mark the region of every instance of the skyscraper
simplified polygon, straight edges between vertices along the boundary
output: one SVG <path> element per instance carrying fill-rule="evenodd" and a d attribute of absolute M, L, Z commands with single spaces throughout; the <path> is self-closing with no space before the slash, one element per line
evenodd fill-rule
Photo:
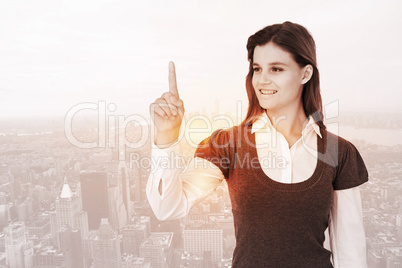
<path fill-rule="evenodd" d="M 88 212 L 88 221 L 89 229 L 92 230 L 98 229 L 100 223 L 102 218 L 109 218 L 109 212 L 108 189 L 107 174 L 104 172 L 88 171 L 84 171 L 80 173 L 81 188 L 81 192 L 83 209 Z"/>
<path fill-rule="evenodd" d="M 130 187 L 130 183 L 128 173 L 124 161 L 120 161 L 119 163 L 118 170 L 118 178 L 119 184 L 121 187 L 123 202 L 125 206 L 128 219 L 134 214 L 134 205 L 132 201 L 131 202 Z"/>
<path fill-rule="evenodd" d="M 52 246 L 38 245 L 39 246 L 35 246 L 35 250 L 33 258 L 33 263 L 34 267 L 67 267 L 65 264 L 65 257 L 62 253 Z"/>
<path fill-rule="evenodd" d="M 71 229 L 71 227 L 67 225 L 59 229 L 58 233 L 59 239 L 58 238 L 59 243 L 58 247 L 63 254 L 65 258 L 65 268 L 83 268 L 84 266 L 83 252 L 81 235 L 80 230 L 76 229 Z"/>
<path fill-rule="evenodd" d="M 56 211 L 55 216 L 56 220 L 55 224 L 56 230 L 55 228 L 56 233 L 58 230 L 66 225 L 70 226 L 73 229 L 80 229 L 81 237 L 83 238 L 87 237 L 88 233 L 88 219 L 87 212 L 83 210 L 82 202 L 80 197 L 75 193 L 72 192 L 65 178 L 60 196 L 56 200 Z"/>
<path fill-rule="evenodd" d="M 164 268 L 169 267 L 173 253 L 172 242 L 174 232 L 152 232 L 150 236 L 141 244 L 140 249 L 140 257 L 144 258 L 146 262 L 151 262 L 151 267 L 156 268 Z"/>
<path fill-rule="evenodd" d="M 119 172 L 116 172 L 116 166 L 114 166 L 114 172 L 107 172 L 85 171 L 81 172 L 80 178 L 81 180 L 81 193 L 84 210 L 88 211 L 89 230 L 96 230 L 99 226 L 101 218 L 107 218 L 113 229 L 119 229 L 126 225 L 128 217 L 126 207 L 124 203 L 124 197 L 122 183 L 119 177 Z"/>
<path fill-rule="evenodd" d="M 110 223 L 114 230 L 115 229 L 119 229 L 125 226 L 127 222 L 127 215 L 126 208 L 123 201 L 123 197 L 120 185 L 113 184 L 109 184 L 108 188 L 106 189 L 108 190 L 109 218 Z"/>
<path fill-rule="evenodd" d="M 92 267 L 95 268 L 111 268 L 109 267 L 120 268 L 121 266 L 120 239 L 116 232 L 112 230 L 107 218 L 102 218 L 101 221 L 98 232 L 91 240 L 92 247 L 93 251 L 93 260 Z"/>
<path fill-rule="evenodd" d="M 123 228 L 121 233 L 123 237 L 123 253 L 129 254 L 135 256 L 139 256 L 139 248 L 143 241 L 149 237 L 150 233 L 150 217 L 146 216 L 142 216 L 133 224 L 128 225 Z"/>
<path fill-rule="evenodd" d="M 33 267 L 33 251 L 32 242 L 27 242 L 27 233 L 25 225 L 21 220 L 16 222 L 12 222 L 7 226 L 3 229 L 5 236 L 5 242 L 6 262 L 9 267 Z"/>
<path fill-rule="evenodd" d="M 147 199 L 146 198 L 143 193 L 143 182 L 140 175 L 138 167 L 134 164 L 129 171 L 129 175 L 134 181 L 134 199 L 135 203 L 140 204 L 143 200 Z"/>

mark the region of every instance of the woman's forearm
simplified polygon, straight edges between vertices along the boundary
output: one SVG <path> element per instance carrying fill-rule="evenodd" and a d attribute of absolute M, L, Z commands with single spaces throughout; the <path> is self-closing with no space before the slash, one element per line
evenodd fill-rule
<path fill-rule="evenodd" d="M 160 149 L 155 146 L 152 149 L 152 158 L 153 168 L 149 176 L 146 189 L 146 192 L 149 203 L 156 217 L 160 220 L 170 220 L 183 217 L 188 214 L 191 208 L 198 202 L 213 192 L 223 179 L 223 175 L 219 168 L 206 160 L 198 158 L 193 159 L 187 167 L 183 168 L 175 165 L 176 161 L 170 161 L 177 152 L 172 147 L 177 147 L 177 144 L 168 149 Z"/>

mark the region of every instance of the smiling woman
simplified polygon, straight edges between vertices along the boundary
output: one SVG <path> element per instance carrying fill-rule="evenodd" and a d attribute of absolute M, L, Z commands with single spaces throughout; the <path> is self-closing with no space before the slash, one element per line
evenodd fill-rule
<path fill-rule="evenodd" d="M 275 123 L 275 119 L 282 115 L 287 114 L 291 111 L 300 115 L 303 122 L 306 118 L 304 112 L 302 100 L 303 85 L 309 81 L 313 73 L 312 66 L 309 64 L 301 68 L 293 59 L 293 55 L 271 42 L 268 43 L 255 48 L 252 65 L 253 69 L 252 84 L 261 108 L 265 109 L 274 123 L 274 127 L 277 127 Z"/>
<path fill-rule="evenodd" d="M 147 196 L 154 213 L 161 220 L 184 217 L 194 205 L 212 193 L 222 181 L 226 180 L 230 194 L 235 229 L 236 245 L 233 255 L 233 267 L 366 267 L 365 236 L 363 226 L 360 194 L 358 186 L 368 180 L 368 173 L 360 154 L 352 143 L 328 131 L 323 122 L 319 77 L 316 61 L 315 43 L 309 32 L 301 25 L 289 22 L 266 27 L 249 37 L 247 45 L 249 64 L 249 72 L 246 79 L 246 86 L 249 102 L 248 114 L 240 125 L 224 130 L 218 130 L 199 144 L 194 159 L 181 175 L 179 169 L 159 167 L 150 174 L 147 186 Z M 175 150 L 185 105 L 179 98 L 174 65 L 169 63 L 169 90 L 151 104 L 151 117 L 157 129 L 153 157 L 172 157 L 171 151 Z M 329 227 L 331 250 L 324 248 L 324 232 Z M 267 165 L 265 159 L 271 155 L 283 160 Z"/>

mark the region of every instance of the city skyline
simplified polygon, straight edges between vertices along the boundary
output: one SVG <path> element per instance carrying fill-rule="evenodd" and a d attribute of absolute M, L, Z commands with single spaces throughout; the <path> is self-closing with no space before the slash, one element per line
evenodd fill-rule
<path fill-rule="evenodd" d="M 159 221 L 150 209 L 145 192 L 147 180 L 152 168 L 127 164 L 133 159 L 127 158 L 125 162 L 119 161 L 119 149 L 110 147 L 85 149 L 68 142 L 64 132 L 58 130 L 30 135 L 6 134 L 0 136 L 0 231 L 0 265 L 19 265 L 23 267 L 43 267 L 46 263 L 51 267 L 92 267 L 118 267 L 179 267 L 184 264 L 193 267 L 209 267 L 230 265 L 233 252 L 236 245 L 230 196 L 225 183 L 217 187 L 216 191 L 191 209 L 190 213 L 179 220 Z M 402 117 L 390 118 L 378 113 L 376 117 L 364 115 L 348 115 L 341 120 L 348 125 L 365 127 L 367 134 L 350 140 L 361 153 L 369 172 L 369 181 L 361 187 L 364 226 L 366 232 L 368 268 L 398 267 L 402 237 L 401 187 L 400 182 L 402 144 L 392 145 L 382 145 L 368 133 L 378 131 L 389 132 L 388 140 L 402 129 Z M 151 149 L 149 143 L 137 149 L 127 149 L 127 154 L 135 153 L 138 162 L 150 157 Z M 89 138 L 98 133 L 92 127 L 83 125 L 77 132 L 78 138 Z M 182 149 L 183 156 L 193 155 L 194 148 L 184 142 Z M 141 132 L 139 126 L 130 127 L 127 132 L 129 139 Z M 220 127 L 219 122 L 212 129 Z"/>

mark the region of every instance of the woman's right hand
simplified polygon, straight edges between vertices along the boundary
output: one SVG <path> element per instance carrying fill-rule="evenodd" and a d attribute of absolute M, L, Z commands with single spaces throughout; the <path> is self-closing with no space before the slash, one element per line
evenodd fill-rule
<path fill-rule="evenodd" d="M 160 148 L 168 147 L 169 145 L 173 143 L 177 140 L 179 135 L 181 122 L 184 115 L 184 103 L 179 97 L 177 86 L 175 70 L 175 66 L 173 62 L 169 62 L 169 91 L 164 93 L 163 93 L 161 97 L 156 99 L 154 103 L 151 103 L 150 108 L 151 119 L 152 119 L 157 130 L 155 140 L 155 144 Z"/>

